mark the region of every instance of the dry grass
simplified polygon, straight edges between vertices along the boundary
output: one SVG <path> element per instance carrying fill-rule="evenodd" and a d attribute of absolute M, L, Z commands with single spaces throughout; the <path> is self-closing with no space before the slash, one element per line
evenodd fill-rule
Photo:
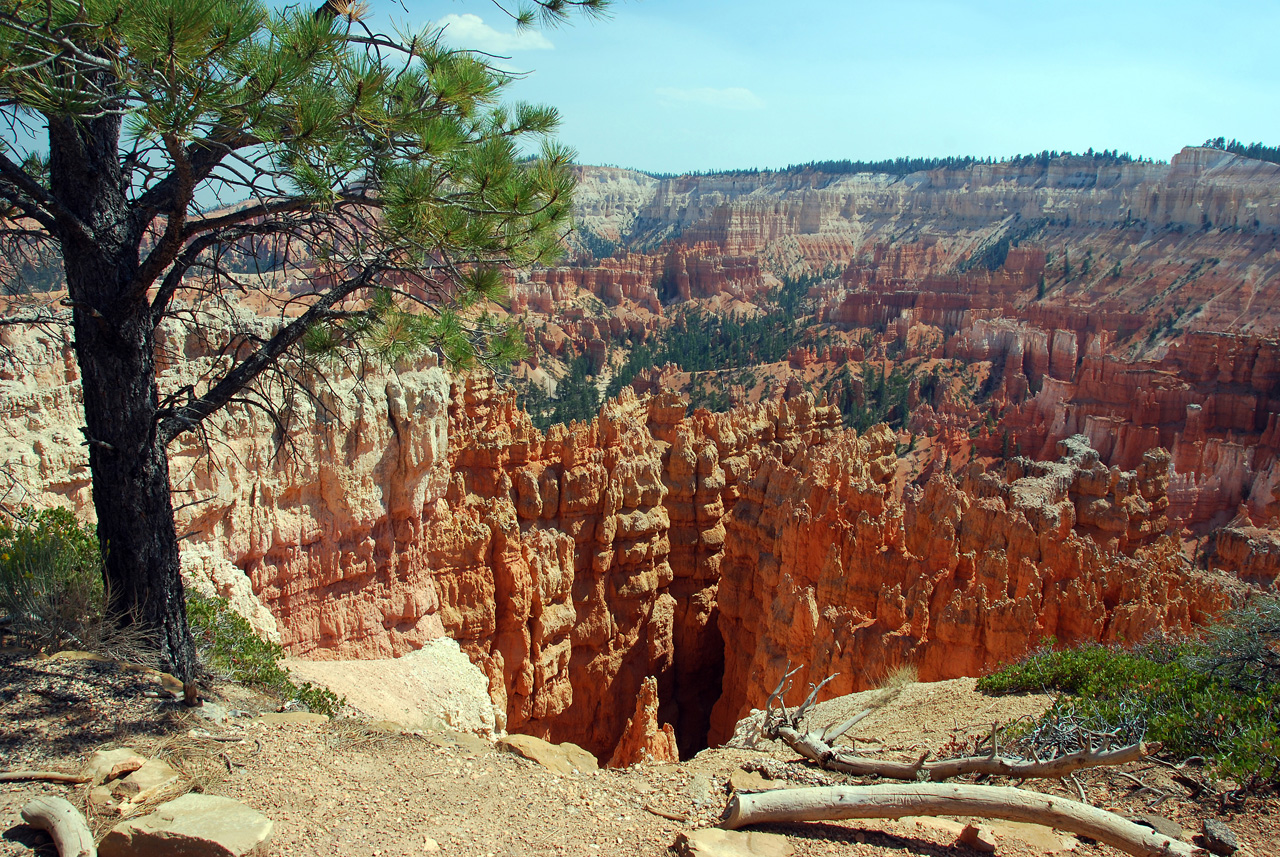
<path fill-rule="evenodd" d="M 87 787 L 79 791 L 80 806 L 97 838 L 122 820 L 149 814 L 161 804 L 191 792 L 202 793 L 216 793 L 218 786 L 227 780 L 235 769 L 244 766 L 250 758 L 262 751 L 260 742 L 247 740 L 236 743 L 226 743 L 191 735 L 186 730 L 148 740 L 132 741 L 127 744 L 149 759 L 158 759 L 170 765 L 180 775 L 177 781 L 144 797 L 142 801 L 122 803 L 103 810 L 96 809 L 89 803 Z M 185 726 L 200 726 L 195 717 L 188 713 L 181 715 Z"/>
<path fill-rule="evenodd" d="M 420 735 L 395 728 L 390 724 L 381 722 L 374 723 L 354 718 L 343 717 L 330 719 L 324 726 L 327 744 L 335 751 L 346 751 L 350 750 L 365 751 L 381 750 L 389 746 L 406 742 L 418 742 L 427 740 Z"/>
<path fill-rule="evenodd" d="M 905 664 L 888 670 L 882 679 L 878 689 L 866 702 L 866 707 L 872 709 L 880 709 L 894 702 L 904 689 L 910 685 L 918 682 L 918 670 L 915 665 Z"/>
<path fill-rule="evenodd" d="M 905 664 L 889 670 L 880 684 L 881 689 L 896 691 L 900 692 L 906 685 L 917 683 L 919 679 L 918 669 L 914 664 Z"/>

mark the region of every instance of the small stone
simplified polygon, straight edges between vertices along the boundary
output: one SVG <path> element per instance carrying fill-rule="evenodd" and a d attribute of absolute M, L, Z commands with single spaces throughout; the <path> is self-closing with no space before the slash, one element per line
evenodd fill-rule
<path fill-rule="evenodd" d="M 684 857 L 790 857 L 795 850 L 784 836 L 756 831 L 733 831 L 716 828 L 704 828 L 679 834 L 674 845 L 676 853 Z"/>
<path fill-rule="evenodd" d="M 90 784 L 96 785 L 113 780 L 139 769 L 146 763 L 147 759 L 132 748 L 122 747 L 111 750 L 99 750 L 92 753 L 82 771 L 82 775 L 90 777 Z"/>
<path fill-rule="evenodd" d="M 588 773 L 598 770 L 598 762 L 592 754 L 577 745 L 567 742 L 556 745 L 529 735 L 511 734 L 497 742 L 498 747 L 531 760 L 557 773 L 570 774 L 577 772 Z"/>
<path fill-rule="evenodd" d="M 1223 823 L 1215 819 L 1205 819 L 1202 827 L 1205 846 L 1212 853 L 1226 857 L 1237 851 L 1239 847 L 1238 842 L 1233 832 Z"/>
<path fill-rule="evenodd" d="M 994 834 L 984 825 L 967 824 L 961 832 L 957 841 L 977 851 L 988 853 L 993 853 L 996 849 L 996 842 Z"/>
<path fill-rule="evenodd" d="M 330 718 L 326 715 L 302 711 L 288 711 L 284 712 L 270 712 L 261 714 L 258 719 L 262 722 L 268 724 L 285 724 L 314 726 L 328 722 Z"/>
<path fill-rule="evenodd" d="M 177 781 L 179 777 L 178 772 L 161 760 L 151 759 L 119 782 L 113 791 L 118 795 L 131 800 L 138 800 L 154 794 L 163 788 Z"/>
<path fill-rule="evenodd" d="M 88 794 L 88 802 L 91 807 L 98 811 L 103 811 L 112 807 L 116 801 L 110 789 L 105 784 L 91 787 Z"/>
<path fill-rule="evenodd" d="M 1161 834 L 1175 840 L 1181 840 L 1185 832 L 1180 824 L 1166 817 L 1153 813 L 1141 813 L 1130 818 L 1134 823 L 1148 827 Z"/>
<path fill-rule="evenodd" d="M 431 853 L 440 852 L 440 845 L 434 838 L 426 837 L 423 844 L 423 851 Z"/>
<path fill-rule="evenodd" d="M 190 709 L 196 716 L 214 723 L 224 723 L 228 720 L 230 715 L 226 708 L 220 704 L 206 701 L 199 706 Z"/>
<path fill-rule="evenodd" d="M 266 816 L 229 798 L 191 793 L 160 805 L 152 814 L 118 823 L 104 838 L 99 847 L 100 857 L 238 857 L 266 855 L 274 824 Z"/>
<path fill-rule="evenodd" d="M 769 790 L 776 786 L 774 781 L 765 779 L 762 775 L 754 771 L 747 771 L 739 768 L 730 775 L 729 784 L 731 791 L 740 792 L 749 792 Z"/>

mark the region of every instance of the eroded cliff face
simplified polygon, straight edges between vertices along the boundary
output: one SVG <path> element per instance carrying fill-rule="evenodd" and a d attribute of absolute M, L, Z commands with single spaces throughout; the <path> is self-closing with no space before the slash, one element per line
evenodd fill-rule
<path fill-rule="evenodd" d="M 295 655 L 315 659 L 401 656 L 447 633 L 485 673 L 500 725 L 626 759 L 671 755 L 672 732 L 682 754 L 729 735 L 736 718 L 762 702 L 790 660 L 802 682 L 839 672 L 827 695 L 869 687 L 898 665 L 914 664 L 926 680 L 975 674 L 1021 654 L 1038 641 L 1132 640 L 1158 628 L 1182 632 L 1233 601 L 1244 581 L 1273 586 L 1280 563 L 1272 518 L 1280 518 L 1280 344 L 1273 338 L 1280 319 L 1280 169 L 1197 148 L 1167 164 L 986 166 L 905 176 L 719 176 L 658 180 L 621 170 L 585 170 L 579 213 L 596 237 L 622 246 L 610 259 L 529 274 L 516 284 L 514 309 L 531 314 L 530 342 L 547 361 L 584 354 L 604 370 L 615 347 L 660 337 L 672 304 L 750 315 L 793 273 L 824 273 L 806 297 L 829 337 L 792 347 L 772 395 L 720 414 L 688 410 L 673 387 L 679 367 L 655 367 L 590 420 L 539 432 L 509 394 L 485 378 L 452 379 L 429 362 L 392 368 L 334 363 L 313 395 L 286 395 L 284 432 L 259 410 L 234 404 L 206 424 L 213 444 L 185 435 L 170 452 L 184 568 L 195 585 L 221 594 Z M 0 326 L 0 346 L 20 359 L 0 366 L 0 452 L 10 464 L 8 502 L 61 503 L 91 514 L 76 365 L 63 335 Z M 906 425 L 939 453 L 919 472 L 896 452 L 904 438 L 880 426 L 861 435 L 842 428 L 840 410 L 804 390 L 825 373 L 870 360 L 882 378 L 894 361 L 965 368 L 942 385 L 970 396 L 929 395 L 913 379 Z M 181 389 L 224 359 L 194 331 L 174 324 L 163 329 L 162 393 Z M 1211 572 L 1196 571 L 1176 543 L 1181 528 L 1230 520 L 1212 539 Z"/>
<path fill-rule="evenodd" d="M 538 433 L 509 394 L 484 377 L 452 380 L 430 365 L 350 375 L 336 369 L 323 397 L 292 401 L 296 430 L 283 446 L 266 418 L 249 409 L 228 409 L 211 427 L 222 441 L 206 450 L 192 439 L 174 451 L 174 480 L 186 570 L 197 585 L 223 592 L 296 655 L 317 658 L 399 656 L 444 633 L 456 639 L 489 679 L 491 696 L 505 728 L 583 744 L 602 758 L 670 754 L 672 728 L 683 753 L 728 736 L 737 717 L 762 701 L 788 660 L 806 667 L 801 679 L 842 672 L 827 692 L 840 694 L 876 683 L 894 665 L 916 663 L 925 679 L 972 674 L 1021 653 L 1050 634 L 1062 641 L 1134 639 L 1155 628 L 1183 630 L 1231 600 L 1231 579 L 1193 572 L 1166 534 L 1168 454 L 1149 452 L 1132 473 L 1105 467 L 1079 438 L 1063 444 L 1059 463 L 1014 459 L 1002 476 L 975 469 L 958 483 L 942 471 L 920 487 L 896 488 L 895 436 L 882 427 L 861 436 L 840 427 L 839 411 L 804 393 L 719 414 L 693 413 L 673 394 L 639 397 L 628 389 L 591 421 Z M 40 360 L 29 381 L 5 378 L 0 405 L 8 427 L 5 455 L 22 467 L 34 499 L 90 510 L 74 372 L 61 339 L 4 332 L 5 342 Z M 166 330 L 167 344 L 189 359 L 166 368 L 165 390 L 215 359 L 189 331 Z"/>
<path fill-rule="evenodd" d="M 184 434 L 169 447 L 176 522 L 188 578 L 205 591 L 223 595 L 261 631 L 300 655 L 311 651 L 378 658 L 402 654 L 444 633 L 421 534 L 422 509 L 445 491 L 450 379 L 430 362 L 392 374 L 335 362 L 314 397 L 297 390 L 282 399 L 285 434 L 258 408 L 233 403 L 206 421 L 206 435 Z M 62 332 L 4 326 L 0 331 L 0 417 L 7 429 L 0 438 L 7 504 L 69 505 L 86 520 L 93 516 L 79 377 L 70 343 Z M 168 323 L 159 334 L 165 355 L 159 381 L 163 396 L 220 367 L 222 359 L 194 330 Z"/>
<path fill-rule="evenodd" d="M 1280 417 L 1280 167 L 1208 148 L 1188 147 L 1164 164 L 1067 157 L 924 171 L 900 177 L 880 174 L 833 175 L 810 171 L 693 176 L 656 180 L 642 174 L 585 168 L 580 204 L 594 216 L 585 226 L 619 242 L 614 256 L 538 273 L 521 286 L 535 331 L 557 328 L 556 353 L 604 355 L 661 339 L 664 325 L 687 304 L 726 314 L 757 312 L 784 277 L 819 274 L 804 300 L 808 339 L 749 394 L 731 391 L 733 401 L 767 395 L 771 383 L 827 389 L 850 361 L 925 374 L 943 362 L 978 378 L 965 396 L 913 398 L 907 427 L 954 461 L 1018 453 L 1051 462 L 1061 439 L 1084 433 L 1106 464 L 1132 470 L 1155 445 L 1172 451 L 1170 516 L 1190 539 L 1209 536 L 1243 507 L 1252 527 L 1280 528 L 1276 455 Z M 597 295 L 606 305 L 596 321 L 563 319 L 579 294 Z M 848 384 L 861 400 L 861 381 Z M 637 388 L 653 387 L 647 374 Z"/>
<path fill-rule="evenodd" d="M 878 174 L 833 175 L 814 172 L 709 175 L 657 180 L 643 174 L 607 168 L 585 168 L 579 195 L 583 226 L 634 253 L 629 269 L 659 264 L 669 284 L 682 272 L 681 257 L 694 254 L 700 261 L 687 288 L 665 298 L 742 294 L 776 283 L 777 273 L 843 268 L 844 293 L 825 297 L 835 318 L 893 319 L 901 309 L 915 308 L 931 314 L 921 322 L 959 327 L 966 312 L 1053 311 L 1136 328 L 1174 316 L 1185 329 L 1269 334 L 1280 326 L 1280 256 L 1275 237 L 1280 224 L 1280 166 L 1206 148 L 1188 147 L 1165 163 L 1101 163 L 1085 157 L 1063 157 L 1044 163 L 1004 163 L 917 172 L 903 177 Z M 572 276 L 603 297 L 614 280 L 607 259 L 597 267 L 584 262 Z M 1074 276 L 1060 277 L 1064 249 L 1075 260 Z M 1048 253 L 1048 296 L 1036 295 L 1038 276 L 1045 272 Z"/>

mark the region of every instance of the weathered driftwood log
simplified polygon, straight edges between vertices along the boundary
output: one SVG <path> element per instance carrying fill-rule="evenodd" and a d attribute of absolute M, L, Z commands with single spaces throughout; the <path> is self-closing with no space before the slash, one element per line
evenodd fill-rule
<path fill-rule="evenodd" d="M 875 759 L 859 755 L 854 748 L 832 747 L 831 743 L 871 713 L 873 709 L 867 709 L 839 724 L 834 724 L 821 732 L 803 731 L 800 724 L 823 687 L 836 676 L 830 676 L 813 688 L 799 708 L 789 712 L 781 701 L 793 671 L 788 671 L 766 701 L 766 714 L 762 729 L 766 737 L 782 741 L 799 754 L 825 769 L 856 776 L 873 776 L 914 781 L 924 778 L 936 782 L 963 775 L 997 775 L 1020 779 L 1039 778 L 1061 778 L 1083 768 L 1120 765 L 1139 760 L 1160 750 L 1159 742 L 1133 744 L 1114 749 L 1086 746 L 1083 750 L 1048 760 L 1004 758 L 998 755 L 997 733 L 993 724 L 990 752 L 985 755 L 956 758 L 928 762 L 928 752 L 912 762 Z"/>
<path fill-rule="evenodd" d="M 60 783 L 78 784 L 88 782 L 90 777 L 78 774 L 70 774 L 51 771 L 17 770 L 0 772 L 0 782 L 41 781 Z"/>
<path fill-rule="evenodd" d="M 28 825 L 46 831 L 53 840 L 60 857 L 96 857 L 97 852 L 92 835 L 81 813 L 70 803 L 63 798 L 42 796 L 27 803 L 21 810 L 21 816 Z"/>
<path fill-rule="evenodd" d="M 775 724 L 769 735 L 781 740 L 798 753 L 825 769 L 857 776 L 874 776 L 915 781 L 922 775 L 935 782 L 963 775 L 997 775 L 1020 779 L 1065 777 L 1075 771 L 1090 767 L 1119 765 L 1139 760 L 1158 751 L 1160 743 L 1141 743 L 1104 751 L 1086 750 L 1045 761 L 1031 761 L 1011 759 L 993 755 L 975 756 L 927 762 L 927 754 L 912 762 L 900 762 L 865 757 L 825 743 L 819 734 L 802 732 L 792 726 Z"/>
<path fill-rule="evenodd" d="M 1040 824 L 1089 837 L 1137 857 L 1191 857 L 1205 852 L 1188 844 L 1170 838 L 1104 810 L 1064 798 L 1016 788 L 945 783 L 922 783 L 785 789 L 733 795 L 720 824 L 730 830 L 761 823 L 948 815 L 980 817 Z"/>

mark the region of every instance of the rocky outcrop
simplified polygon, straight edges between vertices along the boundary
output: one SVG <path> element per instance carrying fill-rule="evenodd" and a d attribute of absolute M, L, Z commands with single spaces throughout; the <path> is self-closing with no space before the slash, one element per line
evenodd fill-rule
<path fill-rule="evenodd" d="M 1216 530 L 1212 554 L 1209 558 L 1210 567 L 1229 573 L 1245 581 L 1266 589 L 1274 589 L 1280 577 L 1280 538 L 1275 529 L 1265 529 L 1237 523 Z"/>
<path fill-rule="evenodd" d="M 628 389 L 591 421 L 537 432 L 509 394 L 479 376 L 454 382 L 431 365 L 349 375 L 335 368 L 323 393 L 290 402 L 299 431 L 282 445 L 266 418 L 248 409 L 227 409 L 211 426 L 223 442 L 207 451 L 192 439 L 174 451 L 174 480 L 187 569 L 196 583 L 230 595 L 297 656 L 374 658 L 403 655 L 446 633 L 485 675 L 501 728 L 580 744 L 605 759 L 618 748 L 670 746 L 670 723 L 684 753 L 727 734 L 737 716 L 764 697 L 788 659 L 808 665 L 804 678 L 840 671 L 833 694 L 862 688 L 899 663 L 915 663 L 926 679 L 974 674 L 1050 635 L 1062 641 L 1134 639 L 1157 627 L 1184 629 L 1227 603 L 1225 579 L 1196 575 L 1164 532 L 1168 510 L 1168 455 L 1150 451 L 1132 472 L 1108 467 L 1080 441 L 1067 443 L 1060 463 L 1013 459 L 1001 476 L 975 469 L 957 483 L 942 469 L 921 486 L 901 487 L 895 436 L 882 426 L 861 436 L 841 428 L 839 410 L 804 393 L 719 414 L 693 413 L 672 393 L 641 398 Z M 8 421 L 6 456 L 23 468 L 33 500 L 89 507 L 75 380 L 58 338 L 14 339 L 7 340 L 44 361 L 29 381 L 6 380 L 0 407 Z M 215 360 L 194 336 L 176 327 L 165 332 L 168 347 L 188 359 L 165 370 L 166 390 Z"/>
<path fill-rule="evenodd" d="M 1276 167 L 1195 148 L 1166 165 L 1073 159 L 931 171 L 904 177 L 797 173 L 655 179 L 626 171 L 584 169 L 579 209 L 594 238 L 570 266 L 525 274 L 514 286 L 513 309 L 530 318 L 529 343 L 548 361 L 584 354 L 602 371 L 618 348 L 652 340 L 672 303 L 695 301 L 714 311 L 754 314 L 784 276 L 822 271 L 807 304 L 826 336 L 793 347 L 776 375 L 732 399 L 783 397 L 718 414 L 692 413 L 671 390 L 688 376 L 675 365 L 652 369 L 590 421 L 538 433 L 512 397 L 484 378 L 451 379 L 433 365 L 331 367 L 312 395 L 284 394 L 284 432 L 256 409 L 235 404 L 208 423 L 215 445 L 185 436 L 172 449 L 172 474 L 186 569 L 195 585 L 222 594 L 297 657 L 397 658 L 447 633 L 483 673 L 502 728 L 584 745 L 597 754 L 668 740 L 670 723 L 683 754 L 725 734 L 745 706 L 757 705 L 789 657 L 815 676 L 842 671 L 831 692 L 849 692 L 908 662 L 929 679 L 975 673 L 1022 652 L 1038 638 L 1126 640 L 1158 627 L 1183 629 L 1227 602 L 1228 577 L 1193 573 L 1168 531 L 1240 517 L 1215 537 L 1211 567 L 1263 585 L 1276 578 L 1270 523 L 1280 519 L 1280 373 Z M 0 365 L 0 439 L 12 501 L 91 507 L 76 368 L 64 334 L 0 327 L 0 351 L 22 357 Z M 964 368 L 922 392 L 923 374 L 908 389 L 909 427 L 928 436 L 935 457 L 909 475 L 889 431 L 844 432 L 837 409 L 805 392 L 825 372 L 851 370 L 845 390 L 862 403 L 861 360 L 888 372 L 896 360 Z M 176 391 L 222 366 L 219 351 L 191 329 L 175 324 L 162 329 L 162 392 Z M 988 472 L 957 462 L 1009 459 Z"/>
<path fill-rule="evenodd" d="M 1058 464 L 1013 460 L 1002 476 L 974 467 L 958 485 L 945 472 L 893 499 L 894 436 L 880 429 L 860 438 L 842 432 L 826 444 L 806 444 L 789 456 L 765 454 L 739 486 L 741 495 L 730 517 L 718 599 L 726 656 L 724 690 L 711 719 L 710 741 L 727 739 L 737 719 L 762 702 L 789 664 L 801 667 L 796 686 L 839 672 L 825 693 L 842 694 L 872 686 L 897 665 L 914 664 L 925 681 L 980 673 L 1051 637 L 1061 642 L 1135 640 L 1158 628 L 1186 630 L 1227 604 L 1232 582 L 1192 571 L 1172 538 L 1162 535 L 1163 481 L 1156 452 L 1140 472 L 1120 473 L 1101 467 L 1084 445 L 1072 445 Z M 1121 533 L 1138 545 L 1130 558 L 1122 549 Z"/>
<path fill-rule="evenodd" d="M 1266 526 L 1273 515 L 1280 423 L 1276 330 L 1280 330 L 1279 167 L 1208 148 L 1189 147 L 1164 164 L 1089 157 L 1047 157 L 917 172 L 904 176 L 797 171 L 691 176 L 659 180 L 623 170 L 584 168 L 579 206 L 599 219 L 605 211 L 618 249 L 610 259 L 579 258 L 572 266 L 534 273 L 527 286 L 540 291 L 532 342 L 546 344 L 548 354 L 601 354 L 655 337 L 667 320 L 667 305 L 696 301 L 709 311 L 753 313 L 783 276 L 821 272 L 825 278 L 809 288 L 811 321 L 827 330 L 791 351 L 787 368 L 805 384 L 833 377 L 845 361 L 944 359 L 980 374 L 979 401 L 930 401 L 911 424 L 940 438 L 939 448 L 959 455 L 1000 456 L 1011 451 L 1052 461 L 1058 441 L 1078 433 L 1087 436 L 1105 464 L 1132 470 L 1154 445 L 1172 451 L 1170 517 L 1197 533 L 1221 524 L 1243 502 L 1255 526 Z M 608 324 L 581 325 L 571 317 L 579 294 L 595 295 L 608 306 Z M 823 348 L 814 343 L 834 332 L 849 338 Z"/>
<path fill-rule="evenodd" d="M 657 682 L 652 676 L 645 679 L 636 702 L 635 714 L 628 721 L 608 763 L 609 767 L 628 767 L 647 762 L 666 763 L 678 762 L 680 758 L 674 731 L 668 723 L 659 727 Z"/>
<path fill-rule="evenodd" d="M 628 393 L 589 423 L 556 428 L 544 437 L 515 406 L 513 395 L 497 392 L 490 381 L 473 379 L 457 386 L 451 413 L 450 484 L 445 496 L 424 514 L 423 541 L 436 549 L 430 567 L 440 592 L 445 627 L 490 677 L 491 694 L 507 717 L 506 728 L 556 740 L 572 740 L 603 756 L 614 748 L 645 676 L 665 674 L 672 660 L 672 597 L 665 591 L 672 579 L 660 449 L 647 429 L 648 408 Z"/>

